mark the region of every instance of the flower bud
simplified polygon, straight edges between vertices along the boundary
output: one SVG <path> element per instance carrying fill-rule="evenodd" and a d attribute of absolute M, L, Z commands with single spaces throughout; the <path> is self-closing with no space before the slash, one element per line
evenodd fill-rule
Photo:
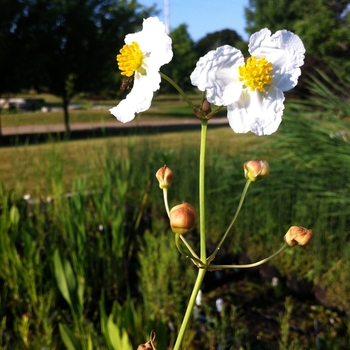
<path fill-rule="evenodd" d="M 147 343 L 139 345 L 137 349 L 138 350 L 155 350 L 155 347 L 149 342 L 147 342 Z"/>
<path fill-rule="evenodd" d="M 207 99 L 204 99 L 202 102 L 201 106 L 200 108 L 201 112 L 205 113 L 205 115 L 209 114 L 211 111 L 211 105 Z"/>
<path fill-rule="evenodd" d="M 188 203 L 184 202 L 176 206 L 171 209 L 169 213 L 170 221 L 170 225 L 173 232 L 180 235 L 185 233 L 189 231 L 193 226 L 196 219 L 196 213 L 194 207 Z"/>
<path fill-rule="evenodd" d="M 298 245 L 303 246 L 307 245 L 311 240 L 313 237 L 313 231 L 299 226 L 292 226 L 285 235 L 284 238 L 286 243 L 290 246 L 294 246 Z"/>
<path fill-rule="evenodd" d="M 270 172 L 269 163 L 263 160 L 250 160 L 244 164 L 244 172 L 246 179 L 248 179 L 253 182 L 255 182 L 267 177 Z"/>
<path fill-rule="evenodd" d="M 154 331 L 151 331 L 150 338 L 150 340 L 146 343 L 142 344 L 138 346 L 137 350 L 156 350 L 156 348 L 154 344 L 156 337 L 156 335 Z"/>
<path fill-rule="evenodd" d="M 159 186 L 161 189 L 168 188 L 170 187 L 173 181 L 173 174 L 172 170 L 165 165 L 157 171 L 156 176 L 159 182 Z"/>

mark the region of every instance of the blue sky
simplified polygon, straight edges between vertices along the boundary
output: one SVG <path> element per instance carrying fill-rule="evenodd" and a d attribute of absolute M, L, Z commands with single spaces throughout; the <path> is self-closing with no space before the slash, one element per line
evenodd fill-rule
<path fill-rule="evenodd" d="M 245 23 L 244 8 L 248 6 L 250 0 L 168 0 L 170 12 L 170 29 L 174 29 L 183 23 L 187 23 L 190 36 L 195 41 L 205 36 L 206 34 L 225 29 L 233 29 L 247 41 L 249 36 L 244 32 Z M 156 4 L 161 11 L 159 17 L 164 23 L 164 0 L 139 0 L 138 2 L 143 5 L 149 6 Z"/>

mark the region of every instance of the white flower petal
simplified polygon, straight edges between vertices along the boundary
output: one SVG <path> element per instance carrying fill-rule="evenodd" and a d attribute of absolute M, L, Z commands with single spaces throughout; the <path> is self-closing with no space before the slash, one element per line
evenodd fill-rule
<path fill-rule="evenodd" d="M 252 56 L 256 56 L 257 58 L 264 57 L 273 64 L 273 85 L 283 91 L 287 91 L 291 89 L 296 85 L 301 72 L 299 67 L 303 65 L 304 61 L 305 48 L 300 38 L 296 35 L 286 30 L 277 31 L 273 36 L 268 29 L 263 29 L 251 36 L 249 44 L 249 51 Z"/>
<path fill-rule="evenodd" d="M 125 43 L 129 45 L 133 42 L 137 42 L 143 54 L 142 73 L 135 71 L 134 76 L 134 86 L 126 98 L 121 101 L 118 105 L 109 111 L 119 120 L 124 123 L 130 122 L 135 117 L 135 113 L 139 113 L 145 111 L 150 107 L 153 96 L 153 92 L 159 89 L 161 78 L 159 72 L 161 66 L 169 62 L 173 56 L 171 44 L 171 39 L 166 33 L 164 24 L 155 17 L 151 17 L 143 21 L 143 28 L 140 32 L 129 34 L 125 37 Z"/>
<path fill-rule="evenodd" d="M 172 41 L 170 37 L 166 34 L 165 25 L 156 17 L 151 17 L 143 20 L 143 27 L 142 31 L 135 33 L 126 35 L 125 40 L 125 44 L 130 44 L 133 42 L 137 42 L 139 45 L 142 52 L 149 56 L 145 60 L 148 67 L 152 66 L 158 70 L 161 66 L 165 64 L 170 62 L 173 56 L 172 47 Z"/>
<path fill-rule="evenodd" d="M 272 86 L 269 90 L 263 93 L 257 91 L 251 92 L 247 89 L 244 89 L 238 101 L 228 106 L 227 107 L 229 123 L 234 132 L 239 133 L 246 133 L 250 131 L 259 136 L 264 135 L 270 135 L 276 131 L 281 122 L 284 108 L 284 96 L 282 91 Z"/>
<path fill-rule="evenodd" d="M 150 108 L 153 95 L 153 91 L 149 87 L 151 84 L 150 79 L 143 78 L 136 80 L 135 78 L 134 86 L 130 92 L 125 99 L 120 102 L 117 106 L 109 110 L 118 120 L 124 123 L 129 122 L 134 119 L 136 113 L 140 113 Z"/>
<path fill-rule="evenodd" d="M 219 106 L 230 104 L 238 99 L 242 88 L 242 83 L 238 81 L 238 67 L 244 65 L 244 57 L 240 51 L 228 45 L 225 45 L 211 51 L 198 61 L 195 69 L 190 76 L 191 82 L 194 86 L 197 86 L 200 91 L 206 91 L 207 95 L 206 96 L 209 102 Z"/>

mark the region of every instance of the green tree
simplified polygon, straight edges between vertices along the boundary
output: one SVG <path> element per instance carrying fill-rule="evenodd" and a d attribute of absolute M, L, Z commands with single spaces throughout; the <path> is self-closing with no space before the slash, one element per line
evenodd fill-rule
<path fill-rule="evenodd" d="M 344 0 L 311 0 L 307 1 L 301 0 L 250 0 L 250 6 L 245 11 L 247 22 L 246 30 L 251 34 L 263 28 L 267 27 L 273 32 L 282 29 L 287 29 L 299 35 L 303 41 L 307 52 L 307 65 L 311 61 L 317 65 L 327 65 L 331 63 L 342 66 L 347 75 L 350 71 L 350 32 L 349 28 L 350 22 L 350 14 L 349 9 L 350 1 Z"/>
<path fill-rule="evenodd" d="M 236 31 L 228 29 L 223 30 L 208 34 L 197 42 L 195 48 L 197 52 L 199 57 L 203 56 L 211 50 L 215 50 L 218 47 L 227 44 L 242 50 L 245 46 L 244 42 L 242 38 Z"/>
<path fill-rule="evenodd" d="M 22 73 L 22 88 L 33 87 L 39 91 L 44 89 L 62 98 L 64 111 L 64 119 L 67 132 L 69 132 L 69 123 L 68 104 L 72 97 L 79 92 L 96 93 L 111 86 L 116 87 L 119 80 L 119 75 L 115 74 L 116 68 L 115 56 L 123 45 L 124 36 L 128 33 L 140 29 L 142 22 L 142 18 L 147 17 L 152 9 L 146 9 L 133 0 L 23 0 L 17 2 L 24 5 L 18 9 L 11 22 L 7 27 L 7 32 L 13 39 L 16 44 L 16 52 L 12 49 L 5 55 L 10 59 L 16 55 L 21 59 L 15 67 Z M 11 80 L 11 75 L 6 76 Z"/>
<path fill-rule="evenodd" d="M 21 73 L 19 68 L 23 59 L 19 54 L 19 47 L 18 39 L 14 33 L 16 24 L 16 19 L 20 13 L 23 13 L 25 6 L 23 1 L 17 0 L 0 0 L 0 9 L 1 7 L 0 16 L 0 77 L 1 81 L 0 88 L 0 97 L 11 92 L 16 92 L 19 90 L 22 83 L 21 77 Z"/>
<path fill-rule="evenodd" d="M 187 28 L 187 24 L 181 24 L 169 34 L 172 39 L 173 58 L 169 64 L 165 65 L 162 69 L 163 72 L 170 77 L 179 84 L 182 89 L 186 89 L 192 86 L 189 77 L 195 66 L 198 57 L 194 49 L 194 43 L 189 34 Z M 162 84 L 162 91 L 170 91 L 171 87 L 167 84 Z"/>

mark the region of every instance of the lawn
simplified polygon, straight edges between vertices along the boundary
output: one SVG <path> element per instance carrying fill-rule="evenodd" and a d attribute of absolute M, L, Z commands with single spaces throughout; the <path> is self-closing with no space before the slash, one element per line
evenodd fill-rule
<path fill-rule="evenodd" d="M 165 117 L 180 118 L 189 118 L 193 117 L 193 113 L 184 100 L 175 95 L 157 95 L 152 102 L 152 107 L 141 115 L 144 120 L 157 120 Z M 71 102 L 75 104 L 80 104 L 82 109 L 70 111 L 70 123 L 113 122 L 117 120 L 109 113 L 108 109 L 116 105 L 118 101 L 92 101 L 76 99 Z M 10 113 L 3 111 L 1 118 L 1 124 L 3 128 L 8 126 L 17 127 L 23 125 L 35 125 L 58 124 L 64 124 L 64 118 L 63 111 L 51 111 L 44 113 L 39 111 L 35 112 L 24 112 Z M 57 106 L 57 100 L 54 96 L 48 95 L 35 95 L 34 98 L 44 98 L 48 101 L 52 101 L 47 105 L 53 105 Z M 200 95 L 189 95 L 194 100 L 200 102 Z M 225 112 L 221 112 L 220 115 L 223 116 Z M 27 97 L 25 94 L 23 97 Z"/>
<path fill-rule="evenodd" d="M 197 131 L 186 131 L 179 133 L 166 133 L 148 136 L 122 136 L 107 138 L 99 138 L 87 140 L 81 140 L 66 142 L 56 142 L 38 145 L 8 147 L 1 149 L 0 176 L 0 181 L 9 189 L 20 187 L 23 194 L 28 193 L 35 195 L 50 195 L 48 186 L 50 177 L 57 171 L 61 172 L 66 191 L 70 191 L 73 180 L 77 177 L 87 176 L 97 170 L 99 160 L 107 147 L 117 150 L 117 157 L 126 153 L 130 144 L 137 149 L 144 147 L 160 150 L 158 152 L 173 150 L 182 150 L 187 147 L 198 148 L 200 138 L 199 127 Z M 260 144 L 265 143 L 267 139 L 259 138 L 253 135 L 246 136 L 234 134 L 230 128 L 226 126 L 209 130 L 208 141 L 211 146 L 209 150 L 209 156 L 219 150 L 225 152 L 225 156 L 233 156 L 237 154 L 243 149 L 248 152 L 249 148 L 256 150 Z"/>

